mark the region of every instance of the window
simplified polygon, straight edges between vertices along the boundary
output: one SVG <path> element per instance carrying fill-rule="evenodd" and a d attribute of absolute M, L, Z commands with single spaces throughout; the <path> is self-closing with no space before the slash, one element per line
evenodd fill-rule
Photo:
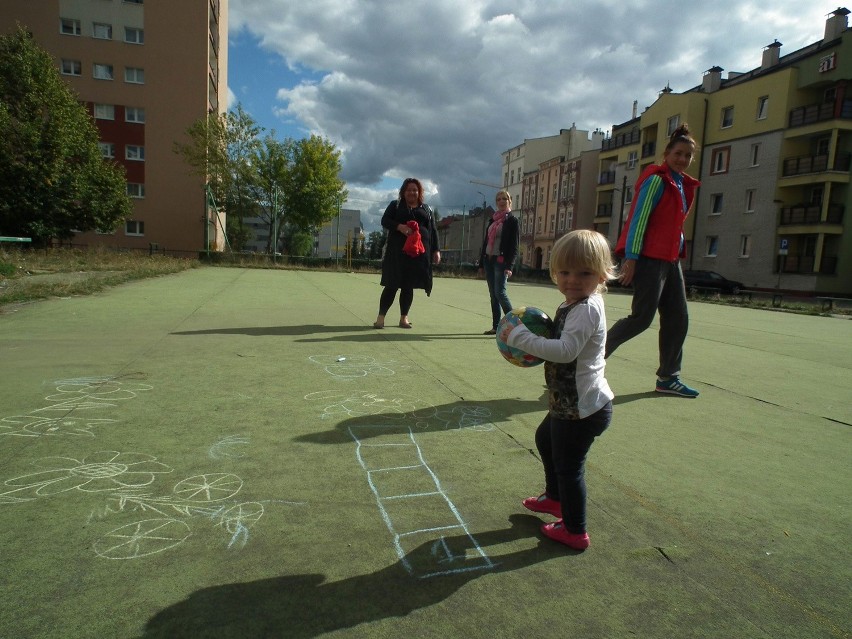
<path fill-rule="evenodd" d="M 711 166 L 711 174 L 727 173 L 729 164 L 730 147 L 715 148 L 712 153 Z"/>
<path fill-rule="evenodd" d="M 723 194 L 719 193 L 711 194 L 711 214 L 718 215 L 722 213 L 723 207 Z"/>
<path fill-rule="evenodd" d="M 751 166 L 754 167 L 759 165 L 759 158 L 760 144 L 752 144 L 751 147 L 750 158 Z"/>
<path fill-rule="evenodd" d="M 627 164 L 627 169 L 635 169 L 638 159 L 638 151 L 631 151 L 628 153 Z"/>
<path fill-rule="evenodd" d="M 558 192 L 558 188 L 556 184 L 554 184 L 552 188 L 552 192 L 551 201 L 556 201 L 557 199 Z"/>
<path fill-rule="evenodd" d="M 125 148 L 125 159 L 129 160 L 138 161 L 144 161 L 145 157 L 144 146 L 134 145 L 127 145 Z"/>
<path fill-rule="evenodd" d="M 93 37 L 97 39 L 105 39 L 112 40 L 112 25 L 103 23 L 93 23 Z"/>
<path fill-rule="evenodd" d="M 544 187 L 540 187 L 539 199 L 539 203 L 544 203 L 545 199 L 545 189 Z"/>
<path fill-rule="evenodd" d="M 716 257 L 718 248 L 718 236 L 707 236 L 706 241 L 706 257 Z"/>
<path fill-rule="evenodd" d="M 113 80 L 114 75 L 113 72 L 113 66 L 106 64 L 95 63 L 93 66 L 93 77 L 97 79 L 108 80 Z"/>
<path fill-rule="evenodd" d="M 106 142 L 99 142 L 98 144 L 102 155 L 105 159 L 114 159 L 115 155 L 115 144 Z"/>
<path fill-rule="evenodd" d="M 625 202 L 627 203 L 631 203 L 633 199 L 633 187 L 628 186 L 626 189 L 625 198 Z"/>
<path fill-rule="evenodd" d="M 144 108 L 132 107 L 125 107 L 125 121 L 135 123 L 145 123 L 145 112 Z"/>
<path fill-rule="evenodd" d="M 740 242 L 740 257 L 745 258 L 749 257 L 750 253 L 751 239 L 751 235 L 742 235 Z"/>
<path fill-rule="evenodd" d="M 80 20 L 67 18 L 60 18 L 60 33 L 67 35 L 81 36 L 81 24 Z"/>
<path fill-rule="evenodd" d="M 679 124 L 679 115 L 675 115 L 668 118 L 667 123 L 667 137 L 671 137 L 676 129 L 678 128 Z"/>
<path fill-rule="evenodd" d="M 62 59 L 61 62 L 61 72 L 63 75 L 82 76 L 82 65 L 80 61 L 76 60 Z"/>
<path fill-rule="evenodd" d="M 757 114 L 756 119 L 759 120 L 766 119 L 768 114 L 768 96 L 763 96 L 758 98 L 757 109 Z"/>
<path fill-rule="evenodd" d="M 754 213 L 755 209 L 756 191 L 755 189 L 747 189 L 745 196 L 745 205 L 746 213 Z"/>
<path fill-rule="evenodd" d="M 140 68 L 128 67 L 125 69 L 124 78 L 125 82 L 130 83 L 144 84 L 144 69 Z"/>
<path fill-rule="evenodd" d="M 136 183 L 127 183 L 127 195 L 132 198 L 136 198 L 140 199 L 145 197 L 145 189 L 144 184 Z"/>
<path fill-rule="evenodd" d="M 124 40 L 126 43 L 139 44 L 144 44 L 144 30 L 139 28 L 125 27 L 125 35 Z"/>
<path fill-rule="evenodd" d="M 734 116 L 734 106 L 729 106 L 722 109 L 721 122 L 721 128 L 727 128 L 733 126 Z"/>
<path fill-rule="evenodd" d="M 94 115 L 96 119 L 113 120 L 115 119 L 115 109 L 114 105 L 108 104 L 94 104 Z"/>
<path fill-rule="evenodd" d="M 135 220 L 127 220 L 125 226 L 125 234 L 129 236 L 140 236 L 144 235 L 144 222 Z"/>
<path fill-rule="evenodd" d="M 815 151 L 815 155 L 820 156 L 826 156 L 829 154 L 830 142 L 830 137 L 824 137 L 816 140 Z"/>

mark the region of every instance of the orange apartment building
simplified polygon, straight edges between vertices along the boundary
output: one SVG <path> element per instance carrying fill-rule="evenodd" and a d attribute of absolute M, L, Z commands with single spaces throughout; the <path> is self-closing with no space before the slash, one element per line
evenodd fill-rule
<path fill-rule="evenodd" d="M 133 199 L 133 216 L 111 234 L 82 233 L 74 237 L 73 244 L 162 251 L 174 254 L 196 254 L 204 250 L 221 250 L 224 242 L 224 217 L 208 207 L 203 178 L 191 174 L 188 166 L 173 149 L 175 142 L 187 142 L 186 129 L 209 112 L 223 113 L 227 107 L 227 28 L 228 0 L 197 0 L 174 2 L 155 0 L 4 0 L 0 20 L 0 32 L 7 34 L 19 24 L 32 33 L 36 42 L 53 56 L 59 72 L 93 116 L 100 135 L 102 154 L 126 167 L 128 195 Z"/>

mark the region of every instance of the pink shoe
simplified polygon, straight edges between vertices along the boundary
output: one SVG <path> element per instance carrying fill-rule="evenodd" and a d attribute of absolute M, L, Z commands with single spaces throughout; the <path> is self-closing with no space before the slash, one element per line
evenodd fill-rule
<path fill-rule="evenodd" d="M 573 549 L 582 551 L 590 546 L 590 539 L 587 533 L 577 534 L 568 532 L 565 528 L 561 518 L 559 521 L 542 525 L 541 530 L 543 534 L 549 538 L 566 545 Z"/>
<path fill-rule="evenodd" d="M 558 518 L 562 517 L 560 502 L 550 498 L 546 494 L 542 494 L 536 497 L 530 497 L 523 500 L 522 505 L 529 510 L 535 512 L 549 514 Z"/>

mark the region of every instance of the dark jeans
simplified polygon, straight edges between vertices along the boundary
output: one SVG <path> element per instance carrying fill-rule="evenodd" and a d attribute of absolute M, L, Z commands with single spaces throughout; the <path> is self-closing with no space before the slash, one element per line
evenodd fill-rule
<path fill-rule="evenodd" d="M 604 432 L 611 422 L 612 406 L 611 401 L 597 412 L 583 419 L 577 420 L 565 420 L 553 417 L 548 413 L 537 429 L 535 436 L 536 445 L 541 457 L 545 473 L 545 492 L 548 497 L 560 501 L 564 525 L 569 532 L 579 534 L 586 532 L 586 486 L 584 476 L 584 467 L 587 454 L 595 438 Z"/>
<path fill-rule="evenodd" d="M 486 257 L 483 265 L 489 291 L 492 315 L 492 328 L 496 329 L 501 318 L 501 308 L 504 313 L 507 313 L 513 308 L 506 292 L 507 277 L 505 271 L 505 267 L 503 263 L 498 263 L 496 257 Z"/>
<path fill-rule="evenodd" d="M 413 303 L 413 297 L 414 293 L 412 288 L 395 289 L 395 288 L 384 287 L 380 297 L 379 315 L 385 316 L 392 305 L 396 296 L 398 290 L 400 290 L 399 306 L 401 316 L 407 316 Z"/>
<path fill-rule="evenodd" d="M 679 375 L 682 363 L 683 347 L 688 329 L 688 315 L 686 293 L 680 263 L 640 257 L 636 262 L 633 283 L 634 290 L 630 315 L 618 321 L 608 330 L 605 355 L 609 357 L 620 345 L 645 331 L 651 324 L 658 310 L 660 317 L 659 340 L 659 365 L 657 375 L 664 378 Z"/>

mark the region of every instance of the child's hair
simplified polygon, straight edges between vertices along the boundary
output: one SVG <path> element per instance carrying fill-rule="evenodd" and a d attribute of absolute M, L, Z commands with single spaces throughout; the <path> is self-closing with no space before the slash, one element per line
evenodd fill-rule
<path fill-rule="evenodd" d="M 587 230 L 574 230 L 559 238 L 554 245 L 550 261 L 550 275 L 553 282 L 557 283 L 557 273 L 562 270 L 579 269 L 587 269 L 603 277 L 605 281 L 611 280 L 616 277 L 616 269 L 609 244 L 606 238 L 597 231 Z M 606 292 L 605 282 L 598 287 L 598 293 Z"/>
<path fill-rule="evenodd" d="M 665 149 L 666 153 L 670 150 L 677 144 L 683 142 L 691 145 L 695 148 L 697 148 L 697 144 L 691 134 L 687 123 L 684 123 L 677 127 L 670 137 L 670 139 Z"/>

